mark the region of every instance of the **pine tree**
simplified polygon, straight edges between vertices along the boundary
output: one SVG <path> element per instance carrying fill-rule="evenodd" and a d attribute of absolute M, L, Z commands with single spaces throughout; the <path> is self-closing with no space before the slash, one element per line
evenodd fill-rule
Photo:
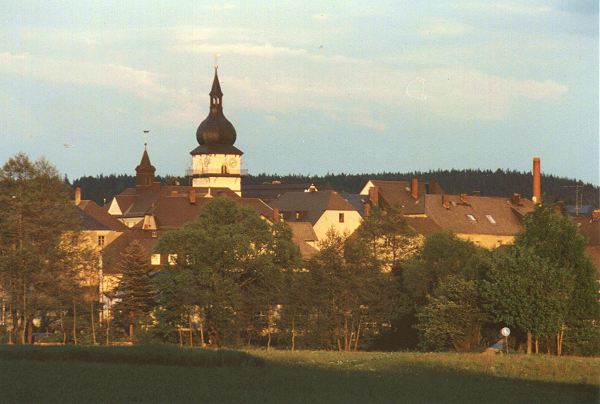
<path fill-rule="evenodd" d="M 148 254 L 139 242 L 133 241 L 123 252 L 119 263 L 119 267 L 122 272 L 122 278 L 116 291 L 117 295 L 121 300 L 115 307 L 115 311 L 122 322 L 128 324 L 129 333 L 129 337 L 132 341 L 134 337 L 134 329 L 136 324 L 143 324 L 149 322 L 149 316 L 153 309 L 155 293 L 152 284 Z"/>

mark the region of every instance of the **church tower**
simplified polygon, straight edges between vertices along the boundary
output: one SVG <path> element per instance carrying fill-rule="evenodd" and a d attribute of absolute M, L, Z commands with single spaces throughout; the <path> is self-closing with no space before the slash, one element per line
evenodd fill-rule
<path fill-rule="evenodd" d="M 215 66 L 215 73 L 210 94 L 210 107 L 208 116 L 202 121 L 197 130 L 196 136 L 199 146 L 191 152 L 192 158 L 192 187 L 221 188 L 228 188 L 241 196 L 241 157 L 243 152 L 233 146 L 236 139 L 236 132 L 234 126 L 224 117 L 222 102 L 223 95 L 220 85 L 217 72 L 217 66 Z"/>
<path fill-rule="evenodd" d="M 136 185 L 139 187 L 150 187 L 154 183 L 155 177 L 155 167 L 151 163 L 147 151 L 146 145 L 144 145 L 144 150 L 140 164 L 136 168 Z"/>

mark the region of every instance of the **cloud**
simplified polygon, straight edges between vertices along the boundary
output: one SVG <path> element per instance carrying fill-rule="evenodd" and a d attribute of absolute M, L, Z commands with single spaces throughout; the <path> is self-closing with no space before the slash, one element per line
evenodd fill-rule
<path fill-rule="evenodd" d="M 545 5 L 537 5 L 529 3 L 521 4 L 513 2 L 502 3 L 500 2 L 466 2 L 457 4 L 457 7 L 461 9 L 467 9 L 473 11 L 484 11 L 496 13 L 515 14 L 524 14 L 535 15 L 552 11 L 552 7 Z"/>
<path fill-rule="evenodd" d="M 114 64 L 106 64 L 76 60 L 65 60 L 39 57 L 24 53 L 0 52 L 0 73 L 9 74 L 55 83 L 68 83 L 106 87 L 117 89 L 151 101 L 158 101 L 165 97 L 173 97 L 177 95 L 176 91 L 160 83 L 160 75 L 151 71 L 136 69 L 126 66 Z"/>
<path fill-rule="evenodd" d="M 235 68 L 236 63 L 233 59 L 227 74 L 221 77 L 222 86 L 227 94 L 228 108 L 250 108 L 263 115 L 305 111 L 315 111 L 338 121 L 379 131 L 386 131 L 389 119 L 399 112 L 409 112 L 416 108 L 419 112 L 454 119 L 496 120 L 506 116 L 515 102 L 529 99 L 553 101 L 561 98 L 568 90 L 567 86 L 552 80 L 540 81 L 508 78 L 467 67 L 448 67 L 412 69 L 396 68 L 369 60 L 338 55 L 318 55 L 301 48 L 293 48 L 268 44 L 236 43 L 216 44 L 189 44 L 177 49 L 182 52 L 222 53 L 234 55 L 243 62 L 243 68 Z M 44 58 L 25 53 L 18 54 L 3 52 L 0 56 L 0 73 L 57 83 L 70 83 L 106 87 L 132 94 L 147 102 L 155 103 L 159 111 L 150 119 L 164 123 L 197 120 L 203 113 L 203 99 L 185 84 L 177 88 L 165 83 L 166 77 L 155 72 L 122 65 L 97 63 L 87 61 Z M 419 83 L 419 97 L 407 95 L 406 90 L 417 79 Z M 271 59 L 269 69 L 264 68 L 264 57 Z"/>
<path fill-rule="evenodd" d="M 418 31 L 419 36 L 423 38 L 451 37 L 459 36 L 466 33 L 471 29 L 467 25 L 452 21 L 448 21 L 438 20 L 421 27 Z"/>
<path fill-rule="evenodd" d="M 223 43 L 219 44 L 209 43 L 191 43 L 174 45 L 171 49 L 180 52 L 201 53 L 212 54 L 219 53 L 226 54 L 224 53 L 249 56 L 268 57 L 273 57 L 282 55 L 291 56 L 298 56 L 307 55 L 307 51 L 303 49 L 295 49 L 287 47 L 275 46 L 269 43 L 258 44 L 254 43 L 243 42 L 241 43 Z"/>
<path fill-rule="evenodd" d="M 211 6 L 210 5 L 210 10 L 216 12 L 228 12 L 233 10 L 237 8 L 235 4 L 224 2 L 226 3 L 219 4 L 215 4 Z"/>
<path fill-rule="evenodd" d="M 330 15 L 327 13 L 316 13 L 318 14 L 313 14 L 312 17 L 315 21 L 322 22 L 326 21 L 330 19 Z"/>

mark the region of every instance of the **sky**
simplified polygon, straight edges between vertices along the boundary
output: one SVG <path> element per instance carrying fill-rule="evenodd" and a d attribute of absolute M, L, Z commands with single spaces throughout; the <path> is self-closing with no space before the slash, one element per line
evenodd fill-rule
<path fill-rule="evenodd" d="M 148 152 L 158 174 L 182 175 L 191 162 L 189 152 L 196 147 L 195 130 L 207 114 L 215 60 L 219 66 L 224 112 L 237 130 L 236 146 L 244 152 L 243 165 L 251 173 L 305 174 L 387 172 L 463 168 L 531 170 L 533 156 L 541 157 L 542 172 L 599 184 L 599 105 L 598 0 L 517 1 L 255 1 L 1 1 L 0 6 L 0 164 L 22 150 L 35 159 L 45 157 L 71 179 L 84 175 L 133 173 L 143 153 L 144 130 L 149 130 Z"/>

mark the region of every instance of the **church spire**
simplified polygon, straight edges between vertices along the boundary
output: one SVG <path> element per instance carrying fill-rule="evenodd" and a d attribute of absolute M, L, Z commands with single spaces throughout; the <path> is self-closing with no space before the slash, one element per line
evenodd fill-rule
<path fill-rule="evenodd" d="M 218 71 L 218 65 L 215 65 L 215 72 L 212 87 L 210 93 L 209 93 L 211 101 L 210 106 L 211 104 L 211 110 L 212 112 L 214 107 L 215 112 L 222 110 L 222 99 L 223 93 L 222 93 L 220 84 L 217 71 Z"/>
<path fill-rule="evenodd" d="M 154 181 L 155 167 L 151 164 L 147 150 L 147 145 L 145 142 L 144 146 L 144 150 L 140 164 L 136 168 L 136 182 L 138 186 L 151 186 Z"/>

